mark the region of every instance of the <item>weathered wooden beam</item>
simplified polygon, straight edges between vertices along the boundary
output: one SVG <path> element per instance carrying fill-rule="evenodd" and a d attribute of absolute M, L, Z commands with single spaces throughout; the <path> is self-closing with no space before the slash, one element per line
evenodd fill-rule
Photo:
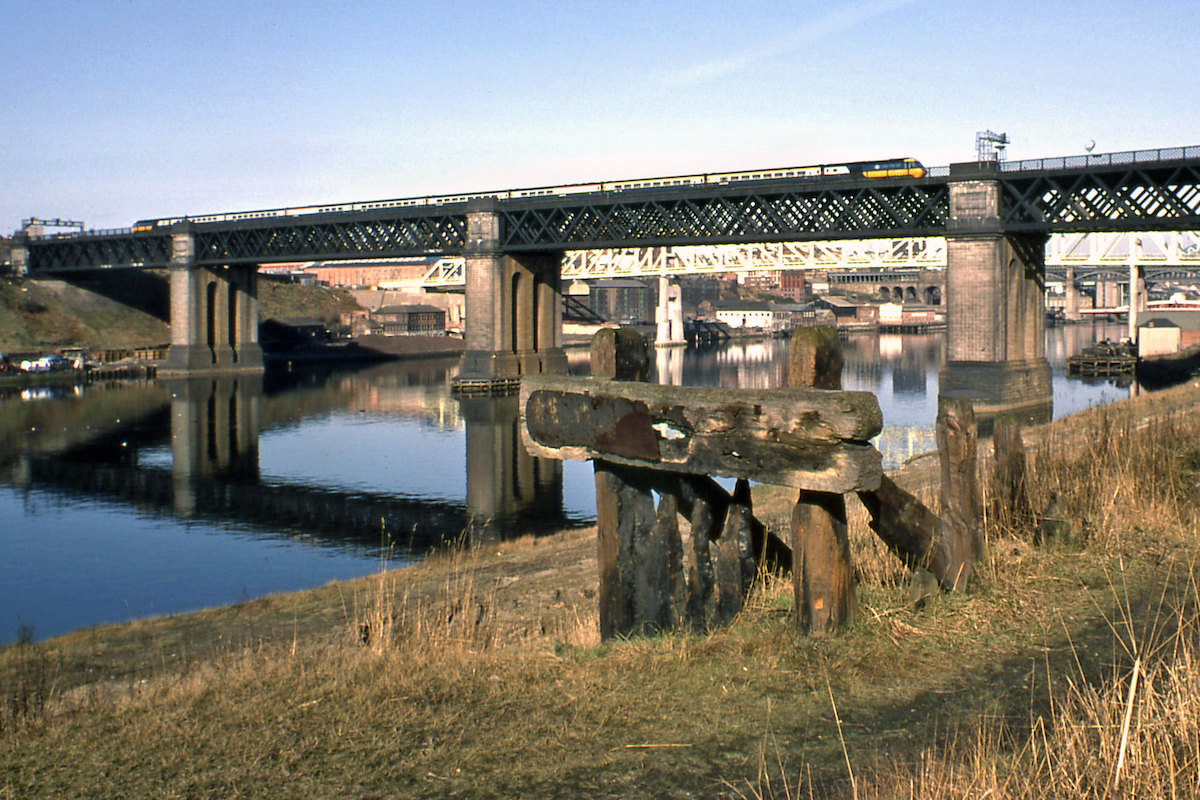
<path fill-rule="evenodd" d="M 942 544 L 943 521 L 917 498 L 894 483 L 889 477 L 885 476 L 876 490 L 859 492 L 858 495 L 871 516 L 870 527 L 892 551 L 911 569 L 925 568 L 949 588 L 953 584 L 953 575 L 948 575 L 948 554 Z"/>
<path fill-rule="evenodd" d="M 877 487 L 882 474 L 881 455 L 867 442 L 883 425 L 877 399 L 872 393 L 806 389 L 750 390 L 668 386 L 559 376 L 532 376 L 522 379 L 520 404 L 523 414 L 522 432 L 527 449 L 536 456 L 573 460 L 603 459 L 618 464 L 678 472 L 753 479 L 760 482 L 838 493 Z"/>

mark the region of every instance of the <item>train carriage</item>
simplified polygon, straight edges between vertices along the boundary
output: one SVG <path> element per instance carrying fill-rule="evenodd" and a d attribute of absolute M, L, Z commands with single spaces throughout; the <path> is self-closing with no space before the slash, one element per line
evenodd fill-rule
<path fill-rule="evenodd" d="M 921 162 L 912 158 L 898 158 L 884 161 L 802 166 L 743 171 L 671 176 L 606 182 L 584 183 L 500 191 L 418 197 L 321 206 L 305 206 L 180 218 L 138 220 L 132 227 L 133 232 L 143 232 L 169 226 L 184 219 L 198 223 L 223 222 L 278 217 L 408 207 L 437 206 L 463 203 L 476 198 L 514 199 L 552 197 L 595 192 L 618 192 L 705 185 L 720 185 L 747 181 L 851 179 L 855 178 L 876 179 L 921 178 L 927 173 Z"/>

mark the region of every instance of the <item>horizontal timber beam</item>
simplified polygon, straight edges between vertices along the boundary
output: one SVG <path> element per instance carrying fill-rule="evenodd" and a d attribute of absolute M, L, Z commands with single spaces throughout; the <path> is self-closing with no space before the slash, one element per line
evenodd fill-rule
<path fill-rule="evenodd" d="M 804 389 L 753 390 L 673 386 L 558 376 L 532 376 L 521 380 L 522 435 L 527 449 L 536 456 L 570 460 L 601 460 L 617 464 L 683 473 L 739 478 L 818 491 L 840 493 L 877 488 L 882 477 L 881 456 L 867 441 L 881 430 L 882 418 L 876 397 L 871 392 Z"/>

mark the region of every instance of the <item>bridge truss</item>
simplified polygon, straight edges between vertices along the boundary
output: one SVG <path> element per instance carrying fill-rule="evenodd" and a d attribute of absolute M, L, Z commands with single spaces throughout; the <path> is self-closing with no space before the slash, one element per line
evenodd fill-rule
<path fill-rule="evenodd" d="M 1198 229 L 1200 224 L 1200 147 L 1180 147 L 1009 162 L 1000 167 L 1006 211 L 1001 221 L 1005 231 L 1107 232 Z"/>
<path fill-rule="evenodd" d="M 945 237 L 927 237 L 805 242 L 771 243 L 567 251 L 563 260 L 561 276 L 567 280 L 695 275 L 800 269 L 807 270 L 864 269 L 890 271 L 946 268 Z M 1076 268 L 1077 280 L 1106 274 L 1127 280 L 1130 262 L 1147 269 L 1147 277 L 1163 279 L 1200 278 L 1200 231 L 1155 231 L 1117 233 L 1053 234 L 1046 243 L 1045 262 L 1048 272 L 1059 278 L 1069 266 Z M 433 264 L 420 283 L 428 288 L 458 286 L 464 283 L 462 258 L 443 258 Z"/>
<path fill-rule="evenodd" d="M 556 194 L 552 187 L 545 196 L 482 200 L 498 216 L 502 251 L 560 251 L 860 239 L 918 238 L 945 235 L 950 224 L 950 182 L 965 180 L 998 181 L 1003 197 L 997 228 L 1011 234 L 1200 230 L 1200 146 L 995 164 L 969 164 L 928 170 L 925 178 L 878 181 L 863 179 L 808 181 L 794 177 L 620 191 Z M 194 244 L 194 265 L 207 266 L 461 254 L 467 243 L 467 202 L 431 206 L 379 207 L 311 213 L 305 209 L 232 215 L 237 219 L 188 223 Z M 31 273 L 126 267 L 164 266 L 170 261 L 171 229 L 157 228 L 147 231 L 86 232 L 43 238 L 14 238 Z"/>

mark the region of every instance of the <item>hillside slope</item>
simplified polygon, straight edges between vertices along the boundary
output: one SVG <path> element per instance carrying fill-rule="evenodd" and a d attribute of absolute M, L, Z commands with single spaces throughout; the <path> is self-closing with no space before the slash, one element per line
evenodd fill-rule
<path fill-rule="evenodd" d="M 72 280 L 46 280 L 0 281 L 0 353 L 31 352 L 68 347 L 110 349 L 161 346 L 170 342 L 167 275 L 163 270 L 148 270 Z M 336 323 L 342 314 L 360 308 L 348 291 L 323 287 L 308 287 L 259 278 L 260 320 L 274 318 L 318 317 L 327 323 Z"/>

